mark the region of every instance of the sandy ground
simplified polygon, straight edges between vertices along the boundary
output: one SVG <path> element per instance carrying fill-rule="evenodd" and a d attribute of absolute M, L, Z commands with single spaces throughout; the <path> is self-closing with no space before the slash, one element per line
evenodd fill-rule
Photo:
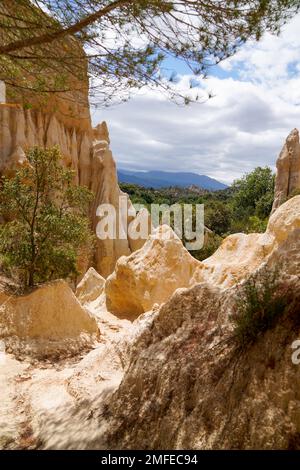
<path fill-rule="evenodd" d="M 0 352 L 0 449 L 71 449 L 102 448 L 103 421 L 101 417 L 104 412 L 102 408 L 103 400 L 117 388 L 123 376 L 123 364 L 122 340 L 127 337 L 132 323 L 125 321 L 121 321 L 107 312 L 100 311 L 90 304 L 89 309 L 97 312 L 99 325 L 101 333 L 101 341 L 95 345 L 94 349 L 83 355 L 55 362 L 46 361 L 42 362 L 19 361 L 13 355 Z"/>

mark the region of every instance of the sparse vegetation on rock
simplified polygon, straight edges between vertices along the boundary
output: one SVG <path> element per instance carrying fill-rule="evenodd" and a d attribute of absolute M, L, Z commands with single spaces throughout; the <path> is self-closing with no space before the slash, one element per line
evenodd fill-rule
<path fill-rule="evenodd" d="M 266 331 L 273 328 L 276 324 L 284 315 L 286 308 L 291 301 L 291 292 L 287 289 L 285 290 L 279 282 L 279 272 L 277 268 L 272 271 L 266 270 L 250 276 L 239 288 L 236 303 L 236 310 L 232 317 L 234 325 L 234 337 L 240 347 L 247 348 L 257 341 Z"/>

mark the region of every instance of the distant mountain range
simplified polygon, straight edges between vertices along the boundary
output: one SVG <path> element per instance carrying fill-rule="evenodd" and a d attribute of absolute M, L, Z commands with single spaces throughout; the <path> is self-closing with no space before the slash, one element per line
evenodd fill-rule
<path fill-rule="evenodd" d="M 173 186 L 183 187 L 187 187 L 194 185 L 204 189 L 214 191 L 226 189 L 228 186 L 216 180 L 205 175 L 199 175 L 195 173 L 187 172 L 178 172 L 156 171 L 145 171 L 147 172 L 124 170 L 118 170 L 118 180 L 122 183 L 131 183 L 148 188 L 151 187 L 156 189 Z"/>

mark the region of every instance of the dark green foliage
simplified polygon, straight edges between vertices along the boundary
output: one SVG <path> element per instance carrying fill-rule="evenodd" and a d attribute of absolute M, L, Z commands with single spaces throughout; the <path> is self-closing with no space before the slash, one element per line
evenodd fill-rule
<path fill-rule="evenodd" d="M 269 167 L 261 168 L 263 167 L 257 167 L 252 171 L 233 183 L 233 187 L 234 193 L 232 201 L 232 205 L 235 216 L 240 218 L 247 217 L 254 215 L 264 218 L 268 216 L 271 210 L 274 196 L 274 175 L 272 171 Z"/>
<path fill-rule="evenodd" d="M 231 224 L 232 212 L 229 206 L 220 201 L 210 201 L 205 204 L 205 226 L 217 234 L 221 235 L 225 234 L 230 231 Z"/>
<path fill-rule="evenodd" d="M 150 211 L 151 204 L 165 204 L 172 205 L 177 203 L 182 204 L 204 204 L 205 226 L 213 232 L 212 236 L 207 237 L 204 247 L 200 250 L 190 252 L 193 256 L 200 260 L 205 259 L 213 254 L 219 246 L 223 238 L 230 234 L 240 232 L 248 233 L 265 232 L 274 197 L 274 175 L 271 169 L 258 167 L 240 179 L 234 182 L 232 186 L 224 190 L 211 192 L 200 188 L 180 188 L 174 187 L 157 189 L 145 188 L 132 184 L 121 184 L 121 189 L 129 194 L 132 202 L 142 204 Z"/>
<path fill-rule="evenodd" d="M 143 204 L 149 209 L 151 203 L 158 204 L 166 204 L 171 205 L 176 203 L 189 204 L 204 204 L 205 210 L 205 225 L 216 234 L 223 237 L 231 233 L 244 232 L 244 233 L 261 232 L 265 231 L 272 207 L 274 196 L 274 175 L 269 167 L 264 168 L 258 167 L 240 179 L 234 182 L 232 186 L 224 190 L 216 191 L 212 192 L 200 189 L 196 192 L 195 189 L 170 187 L 161 189 L 143 188 L 133 184 L 121 184 L 121 189 L 129 194 L 133 203 Z M 213 243 L 209 252 L 213 251 L 215 243 Z M 200 257 L 203 260 L 202 255 L 198 254 Z"/>
<path fill-rule="evenodd" d="M 25 166 L 18 170 L 12 178 L 3 177 L 0 198 L 0 214 L 4 217 L 4 222 L 0 228 L 0 251 L 2 267 L 11 273 L 16 274 L 23 283 L 24 287 L 31 286 L 37 283 L 61 277 L 65 278 L 77 274 L 77 259 L 81 249 L 91 244 L 92 238 L 88 220 L 86 214 L 92 195 L 87 188 L 75 186 L 72 182 L 73 174 L 71 170 L 62 167 L 60 163 L 61 157 L 58 148 L 46 149 L 34 148 L 27 153 L 29 165 Z"/>
<path fill-rule="evenodd" d="M 219 247 L 223 239 L 219 236 L 214 234 L 210 236 L 209 236 L 207 241 L 204 244 L 203 248 L 200 250 L 195 251 L 191 251 L 192 256 L 200 261 L 202 261 L 208 258 L 214 254 L 214 253 Z"/>
<path fill-rule="evenodd" d="M 139 203 L 144 204 L 149 207 L 150 203 L 157 204 L 166 204 L 171 205 L 177 203 L 203 203 L 204 197 L 210 194 L 207 190 L 200 189 L 196 192 L 188 188 L 174 187 L 156 189 L 152 188 L 146 188 L 130 183 L 120 183 L 120 188 L 125 192 L 130 195 L 130 198 L 133 203 Z M 217 193 L 223 193 L 223 191 L 219 191 L 215 193 L 217 198 Z"/>
<path fill-rule="evenodd" d="M 275 326 L 278 321 L 283 315 L 290 301 L 289 297 L 289 292 L 279 286 L 278 271 L 271 271 L 266 270 L 258 275 L 251 276 L 244 284 L 240 286 L 236 302 L 236 311 L 232 318 L 234 325 L 234 336 L 239 346 L 246 347 L 252 344 L 264 333 Z"/>
<path fill-rule="evenodd" d="M 255 215 L 261 219 L 265 219 L 269 216 L 271 212 L 274 199 L 274 183 L 268 186 L 268 189 L 265 194 L 262 195 L 258 200 L 255 205 Z"/>

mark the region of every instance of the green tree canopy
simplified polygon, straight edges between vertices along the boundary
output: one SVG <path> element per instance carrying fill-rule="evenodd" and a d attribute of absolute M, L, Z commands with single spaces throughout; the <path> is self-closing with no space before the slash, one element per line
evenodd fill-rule
<path fill-rule="evenodd" d="M 4 220 L 0 227 L 0 254 L 2 266 L 18 276 L 26 287 L 60 277 L 65 278 L 77 274 L 77 260 L 82 249 L 91 244 L 92 236 L 86 214 L 92 195 L 87 188 L 75 186 L 72 182 L 73 176 L 72 171 L 61 166 L 61 156 L 57 147 L 46 150 L 35 148 L 27 153 L 28 165 L 16 171 L 15 175 L 11 178 L 3 177 L 0 195 L 0 213 Z"/>
<path fill-rule="evenodd" d="M 274 195 L 274 175 L 272 171 L 269 167 L 261 168 L 263 167 L 257 167 L 251 172 L 247 174 L 240 179 L 235 181 L 233 185 L 233 188 L 235 192 L 232 200 L 232 204 L 235 217 L 239 218 L 247 217 L 255 215 L 262 218 L 266 218 L 270 213 L 272 206 Z"/>
<path fill-rule="evenodd" d="M 231 211 L 229 206 L 220 201 L 216 200 L 212 200 L 205 203 L 205 226 L 207 227 L 215 233 L 219 235 L 223 235 L 229 232 L 231 224 Z"/>

